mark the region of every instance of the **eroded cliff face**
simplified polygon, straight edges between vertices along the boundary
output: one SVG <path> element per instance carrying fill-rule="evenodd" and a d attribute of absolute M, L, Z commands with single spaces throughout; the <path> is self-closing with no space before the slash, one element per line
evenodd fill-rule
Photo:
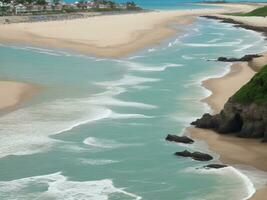
<path fill-rule="evenodd" d="M 233 133 L 239 137 L 250 138 L 262 138 L 267 142 L 267 103 L 258 104 L 254 103 L 246 104 L 242 104 L 237 102 L 231 97 L 225 105 L 223 110 L 218 114 L 213 116 L 207 113 L 202 116 L 202 118 L 198 119 L 190 124 L 192 124 L 199 128 L 213 129 L 217 132 L 222 134 Z"/>

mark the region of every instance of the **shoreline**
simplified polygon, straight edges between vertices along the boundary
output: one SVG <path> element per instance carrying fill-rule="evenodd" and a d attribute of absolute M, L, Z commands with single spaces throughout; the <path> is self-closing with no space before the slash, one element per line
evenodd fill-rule
<path fill-rule="evenodd" d="M 27 83 L 12 81 L 7 81 L 1 80 L 0 83 L 0 92 L 3 96 L 0 101 L 0 115 L 5 114 L 3 113 L 9 112 L 14 110 L 20 105 L 27 100 L 31 98 L 37 93 L 38 89 L 37 87 L 31 84 Z"/>
<path fill-rule="evenodd" d="M 220 156 L 219 160 L 225 164 L 234 165 L 238 165 L 240 164 L 254 167 L 258 170 L 267 172 L 267 160 L 266 143 L 262 143 L 259 139 L 253 139 L 241 138 L 231 135 L 226 135 L 220 134 L 208 129 L 200 129 L 191 126 L 186 129 L 185 133 L 191 136 L 192 138 L 205 141 L 210 149 L 215 152 Z M 209 105 L 212 110 L 212 114 L 219 113 L 230 96 L 232 96 L 235 92 L 252 78 L 256 72 L 255 69 L 259 69 L 259 66 L 263 66 L 267 59 L 267 53 L 262 53 L 264 56 L 260 58 L 255 58 L 248 63 L 246 62 L 239 62 L 231 64 L 231 70 L 224 76 L 216 78 L 209 78 L 203 81 L 201 85 L 206 89 L 211 92 L 211 95 L 201 100 Z M 259 189 L 255 187 L 256 191 L 250 199 L 251 200 L 261 200 L 267 193 L 267 186 Z"/>
<path fill-rule="evenodd" d="M 220 156 L 219 159 L 222 163 L 232 165 L 240 165 L 240 164 L 254 167 L 258 170 L 263 171 L 267 171 L 267 160 L 265 159 L 267 156 L 266 148 L 266 144 L 261 142 L 260 139 L 253 139 L 239 138 L 232 135 L 225 135 L 219 134 L 211 130 L 205 129 L 195 128 L 191 126 L 186 129 L 185 134 L 195 139 L 203 141 L 207 143 L 210 150 L 216 152 Z M 211 95 L 201 100 L 209 105 L 213 111 L 213 114 L 220 112 L 224 104 L 229 97 L 237 90 L 252 78 L 255 72 L 247 63 L 244 62 L 240 63 L 235 63 L 231 66 L 231 70 L 225 75 L 221 77 L 217 78 L 210 78 L 202 81 L 202 86 L 206 89 L 213 93 Z M 256 192 L 248 199 L 253 200 L 261 200 L 267 193 L 267 186 L 260 188 L 255 188 Z M 242 171 L 240 173 L 244 174 Z"/>
<path fill-rule="evenodd" d="M 0 24 L 0 42 L 6 44 L 30 45 L 51 48 L 60 48 L 69 50 L 98 57 L 115 58 L 127 56 L 148 46 L 158 44 L 165 39 L 173 36 L 183 30 L 183 26 L 190 24 L 194 21 L 196 17 L 203 15 L 219 14 L 227 12 L 235 12 L 239 10 L 248 10 L 251 6 L 239 4 L 239 6 L 235 6 L 231 8 L 227 7 L 212 9 L 179 10 L 171 11 L 155 11 L 138 13 L 134 13 L 118 15 L 104 15 L 87 18 L 61 21 L 53 21 L 29 23 L 7 24 Z M 178 28 L 172 28 L 172 24 L 178 25 Z"/>
<path fill-rule="evenodd" d="M 205 141 L 211 150 L 215 152 L 220 156 L 218 160 L 231 166 L 240 164 L 253 167 L 257 170 L 267 172 L 267 162 L 265 158 L 267 157 L 266 147 L 266 143 L 262 143 L 260 139 L 249 139 L 241 138 L 231 135 L 220 134 L 208 129 L 200 129 L 191 126 L 187 128 L 185 134 L 189 134 L 193 138 Z M 211 92 L 211 95 L 201 100 L 203 102 L 207 103 L 212 110 L 212 114 L 217 114 L 222 110 L 229 97 L 230 97 L 241 87 L 252 78 L 255 73 L 261 69 L 261 67 L 267 64 L 267 52 L 259 53 L 263 57 L 255 58 L 248 62 L 236 62 L 232 63 L 230 72 L 223 76 L 218 78 L 209 78 L 201 82 L 201 86 Z M 267 35 L 267 22 L 265 18 L 259 17 L 243 17 L 223 15 L 209 15 L 204 17 L 219 20 L 225 23 L 234 24 L 235 27 L 240 27 L 244 29 L 261 33 L 263 38 L 266 39 Z M 254 194 L 247 199 L 254 200 L 262 200 L 267 194 L 267 187 L 266 183 L 257 188 L 251 179 L 255 190 Z"/>

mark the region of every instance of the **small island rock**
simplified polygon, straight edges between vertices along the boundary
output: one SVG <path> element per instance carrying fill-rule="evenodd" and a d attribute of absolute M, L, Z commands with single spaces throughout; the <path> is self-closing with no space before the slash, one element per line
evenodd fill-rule
<path fill-rule="evenodd" d="M 186 136 L 180 136 L 168 134 L 166 138 L 165 139 L 165 140 L 173 142 L 181 143 L 190 144 L 195 143 L 193 142 L 195 141 L 190 138 Z"/>
<path fill-rule="evenodd" d="M 202 161 L 209 161 L 213 159 L 214 158 L 210 155 L 205 153 L 197 152 L 192 152 L 185 150 L 181 152 L 176 152 L 175 155 L 177 156 L 186 157 L 190 157 L 195 160 Z"/>

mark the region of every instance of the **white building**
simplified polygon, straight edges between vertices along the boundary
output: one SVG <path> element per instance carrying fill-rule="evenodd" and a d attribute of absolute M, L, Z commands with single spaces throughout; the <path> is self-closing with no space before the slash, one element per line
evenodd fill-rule
<path fill-rule="evenodd" d="M 15 12 L 16 14 L 23 13 L 27 12 L 27 7 L 21 4 L 19 4 L 15 6 Z"/>
<path fill-rule="evenodd" d="M 118 9 L 127 9 L 127 5 L 125 4 L 117 4 L 116 7 Z"/>
<path fill-rule="evenodd" d="M 99 4 L 99 8 L 102 9 L 106 9 L 110 8 L 110 5 L 104 4 Z"/>

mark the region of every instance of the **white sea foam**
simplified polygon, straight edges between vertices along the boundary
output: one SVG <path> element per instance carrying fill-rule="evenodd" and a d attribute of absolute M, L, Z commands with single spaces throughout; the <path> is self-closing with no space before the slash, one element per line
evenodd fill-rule
<path fill-rule="evenodd" d="M 156 106 L 147 104 L 136 102 L 123 101 L 116 99 L 112 97 L 104 96 L 97 96 L 94 98 L 90 98 L 92 99 L 88 100 L 88 103 L 96 105 L 114 106 L 125 107 L 132 107 L 146 109 L 153 109 L 158 107 Z"/>
<path fill-rule="evenodd" d="M 119 161 L 104 159 L 88 159 L 82 158 L 77 160 L 79 161 L 79 162 L 85 165 L 106 165 L 115 163 L 119 162 Z"/>
<path fill-rule="evenodd" d="M 235 182 L 234 186 L 231 187 L 231 189 L 235 189 L 235 195 L 237 195 L 238 196 L 234 196 L 234 194 L 231 194 L 231 197 L 227 197 L 227 199 L 232 199 L 234 200 L 238 198 L 239 199 L 246 200 L 252 197 L 256 190 L 253 184 L 248 177 L 233 167 L 229 166 L 224 168 L 218 169 L 212 169 L 198 168 L 198 169 L 190 167 L 185 169 L 184 172 L 195 173 L 205 174 L 209 174 L 221 176 L 225 178 L 229 178 L 233 180 L 230 182 Z M 205 196 L 207 199 L 211 199 L 211 197 L 215 198 L 213 194 Z M 223 195 L 219 197 L 221 197 L 225 195 L 226 194 L 221 193 L 216 195 Z M 236 190 L 240 190 L 237 193 Z M 236 186 L 236 188 L 232 187 Z"/>
<path fill-rule="evenodd" d="M 139 55 L 137 56 L 133 56 L 128 58 L 128 60 L 132 60 L 145 57 L 146 56 L 141 55 L 143 56 Z"/>
<path fill-rule="evenodd" d="M 168 47 L 171 47 L 179 43 L 180 41 L 178 38 L 176 39 L 172 42 L 170 42 L 168 43 Z"/>
<path fill-rule="evenodd" d="M 37 51 L 37 53 L 44 54 L 52 56 L 62 56 L 62 55 L 55 53 L 43 51 Z"/>
<path fill-rule="evenodd" d="M 262 171 L 251 166 L 241 165 L 234 165 L 234 167 L 244 174 L 252 181 L 254 186 L 256 189 L 260 189 L 264 187 L 266 187 L 267 183 L 267 172 L 263 171 Z"/>
<path fill-rule="evenodd" d="M 143 198 L 136 195 L 125 191 L 125 190 L 120 188 L 116 188 L 113 184 L 112 180 L 108 179 L 89 181 L 76 181 L 70 180 L 60 172 L 52 174 L 39 176 L 30 177 L 9 181 L 0 181 L 0 199 L 6 199 L 7 195 L 9 199 L 23 200 L 28 199 L 34 199 L 45 200 L 49 199 L 66 200 L 108 200 L 110 195 L 118 195 L 118 197 L 123 198 L 139 200 Z M 27 191 L 34 186 L 37 190 L 31 192 Z"/>
<path fill-rule="evenodd" d="M 140 114 L 127 114 L 115 113 L 113 112 L 109 118 L 114 119 L 131 119 L 129 118 L 134 119 L 140 119 L 144 118 L 142 119 L 147 119 L 154 118 L 153 116 L 149 116 Z"/>
<path fill-rule="evenodd" d="M 151 118 L 151 116 L 133 113 L 116 113 L 106 107 L 107 106 L 133 107 L 143 109 L 154 109 L 156 106 L 135 102 L 130 102 L 118 100 L 113 97 L 123 91 L 123 88 L 119 88 L 115 87 L 114 89 L 88 98 L 74 99 L 63 99 L 36 105 L 29 107 L 25 107 L 3 116 L 0 119 L 0 127 L 1 125 L 0 133 L 1 135 L 0 140 L 0 144 L 6 144 L 4 145 L 0 145 L 0 157 L 4 157 L 10 155 L 21 155 L 32 154 L 49 150 L 52 145 L 60 141 L 50 138 L 49 136 L 72 130 L 74 128 L 84 124 L 107 118 L 114 119 L 147 118 Z"/>
<path fill-rule="evenodd" d="M 49 136 L 70 130 L 79 125 L 109 117 L 111 110 L 103 107 L 95 106 L 91 106 L 87 103 L 78 99 L 66 99 L 50 102 L 19 109 L 0 118 L 0 127 L 1 125 L 0 134 L 1 134 L 0 143 L 6 145 L 0 145 L 0 157 L 4 157 L 8 155 L 22 155 L 35 153 L 44 151 L 49 149 L 53 143 L 58 142 L 58 141 L 50 138 Z"/>
<path fill-rule="evenodd" d="M 209 33 L 213 35 L 223 36 L 226 34 L 223 33 Z"/>
<path fill-rule="evenodd" d="M 121 146 L 121 144 L 119 144 L 116 142 L 112 140 L 101 139 L 93 137 L 89 137 L 87 138 L 82 142 L 85 144 L 93 147 L 102 148 L 116 148 Z"/>
<path fill-rule="evenodd" d="M 130 144 L 120 143 L 116 141 L 108 139 L 105 139 L 93 137 L 89 137 L 85 139 L 84 139 L 83 143 L 86 145 L 88 145 L 90 147 L 101 149 L 113 149 L 126 147 L 133 146 L 138 146 L 143 144 L 135 144 L 137 143 Z"/>
<path fill-rule="evenodd" d="M 243 40 L 239 39 L 238 40 L 234 42 L 230 42 L 216 43 L 184 43 L 185 46 L 198 47 L 229 47 L 237 45 L 239 45 L 242 41 Z"/>
<path fill-rule="evenodd" d="M 155 48 L 151 48 L 147 50 L 149 51 L 147 52 L 153 52 L 157 50 Z"/>
<path fill-rule="evenodd" d="M 182 64 L 171 63 L 167 63 L 163 64 L 160 66 L 151 66 L 139 63 L 131 62 L 129 62 L 125 64 L 127 65 L 127 66 L 130 70 L 135 71 L 142 71 L 157 72 L 164 71 L 169 68 L 171 68 L 183 66 Z"/>
<path fill-rule="evenodd" d="M 209 79 L 214 78 L 220 78 L 224 76 L 230 72 L 231 68 L 231 65 L 233 64 L 227 64 L 221 71 L 216 73 L 217 74 L 209 75 L 203 75 L 199 74 L 195 76 L 193 76 L 192 80 L 190 80 L 188 84 L 185 84 L 185 88 L 186 87 L 194 85 L 202 85 L 202 82 Z"/>
<path fill-rule="evenodd" d="M 186 55 L 182 55 L 182 58 L 186 60 L 190 60 L 194 59 L 194 57 Z"/>
<path fill-rule="evenodd" d="M 160 79 L 149 78 L 133 76 L 131 75 L 125 75 L 122 79 L 113 81 L 109 81 L 96 83 L 98 85 L 110 87 L 111 86 L 115 87 L 116 86 L 128 86 L 137 85 L 145 83 L 154 82 L 160 81 Z"/>
<path fill-rule="evenodd" d="M 240 47 L 233 51 L 240 52 L 241 52 L 250 48 L 254 46 L 253 44 L 248 44 L 244 45 Z"/>
<path fill-rule="evenodd" d="M 221 38 L 217 38 L 213 39 L 207 42 L 208 43 L 215 43 L 223 39 Z"/>

